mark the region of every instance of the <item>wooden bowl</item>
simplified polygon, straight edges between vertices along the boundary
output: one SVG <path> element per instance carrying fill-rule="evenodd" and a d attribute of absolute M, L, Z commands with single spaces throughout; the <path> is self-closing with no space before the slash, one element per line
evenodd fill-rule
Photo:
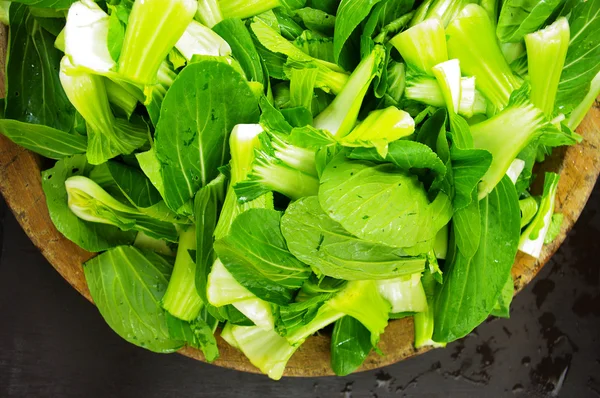
<path fill-rule="evenodd" d="M 58 272 L 84 297 L 92 301 L 83 273 L 82 264 L 93 256 L 68 240 L 56 230 L 50 218 L 41 184 L 42 158 L 14 144 L 0 134 L 0 191 L 19 223 L 35 245 Z M 564 214 L 564 220 L 560 234 L 552 244 L 545 246 L 539 261 L 519 252 L 512 270 L 517 292 L 530 282 L 561 244 L 579 216 L 593 188 L 600 171 L 600 104 L 598 100 L 577 131 L 584 137 L 584 141 L 576 146 L 556 150 L 552 157 L 542 165 L 541 169 L 559 172 L 561 176 L 555 210 Z M 426 351 L 426 349 L 415 350 L 413 346 L 413 328 L 412 317 L 399 320 L 391 321 L 381 339 L 380 347 L 385 356 L 371 354 L 359 370 L 368 370 L 391 364 Z M 285 376 L 321 376 L 333 374 L 330 365 L 330 336 L 318 335 L 309 338 L 298 350 L 288 363 Z M 214 363 L 219 366 L 250 372 L 258 373 L 257 369 L 238 351 L 234 349 L 218 337 L 220 356 Z M 204 356 L 200 351 L 190 348 L 183 348 L 179 353 L 204 362 Z M 0 29 L 0 48 L 5 48 L 6 34 L 5 29 Z M 4 67 L 0 72 L 0 94 L 4 93 Z M 3 51 L 0 55 L 0 65 L 4 65 L 5 57 Z"/>

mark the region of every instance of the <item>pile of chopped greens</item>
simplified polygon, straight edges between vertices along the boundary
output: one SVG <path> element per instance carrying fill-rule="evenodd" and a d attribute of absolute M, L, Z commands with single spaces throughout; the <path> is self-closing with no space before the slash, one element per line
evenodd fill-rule
<path fill-rule="evenodd" d="M 18 0 L 2 3 L 2 17 L 10 28 L 5 97 L 0 131 L 15 143 L 57 162 L 41 176 L 49 212 L 57 229 L 77 245 L 98 255 L 83 265 L 91 296 L 108 325 L 125 340 L 155 352 L 170 353 L 187 345 L 202 350 L 208 362 L 219 356 L 215 333 L 247 356 L 251 363 L 274 380 L 282 376 L 288 360 L 307 338 L 326 327 L 331 335 L 331 369 L 344 376 L 359 368 L 371 350 L 384 356 L 377 344 L 391 319 L 414 317 L 415 347 L 440 346 L 467 335 L 490 315 L 507 317 L 514 290 L 511 269 L 518 250 L 535 257 L 560 232 L 562 216 L 553 212 L 559 176 L 553 172 L 537 176 L 544 190 L 531 191 L 535 164 L 544 160 L 555 147 L 575 144 L 582 138 L 574 132 L 600 91 L 600 0 L 314 0 Z"/>

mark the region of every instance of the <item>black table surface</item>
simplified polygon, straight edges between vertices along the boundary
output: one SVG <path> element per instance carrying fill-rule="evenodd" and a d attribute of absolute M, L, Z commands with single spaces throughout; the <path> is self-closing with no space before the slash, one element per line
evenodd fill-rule
<path fill-rule="evenodd" d="M 111 331 L 94 307 L 67 284 L 30 242 L 4 204 L 0 202 L 0 234 L 2 246 L 0 261 L 0 397 L 345 397 L 393 397 L 400 396 L 447 397 L 600 397 L 600 183 L 594 192 L 578 222 L 561 248 L 530 285 L 514 299 L 510 319 L 490 319 L 465 338 L 448 346 L 379 370 L 355 374 L 347 377 L 287 378 L 275 383 L 264 376 L 234 371 L 195 361 L 177 354 L 163 355 L 152 353 L 128 344 Z"/>

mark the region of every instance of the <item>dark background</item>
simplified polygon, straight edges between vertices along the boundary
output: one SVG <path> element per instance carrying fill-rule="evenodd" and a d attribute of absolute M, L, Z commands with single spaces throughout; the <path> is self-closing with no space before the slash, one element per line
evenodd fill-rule
<path fill-rule="evenodd" d="M 263 376 L 237 372 L 194 361 L 176 354 L 164 355 L 150 353 L 125 342 L 110 330 L 94 307 L 67 284 L 34 247 L 0 199 L 0 241 L 2 245 L 0 260 L 0 397 L 245 397 L 390 397 L 394 396 L 453 397 L 600 397 L 600 185 L 597 186 L 582 215 L 562 247 L 536 278 L 513 302 L 511 319 L 490 319 L 465 338 L 448 346 L 382 369 L 339 378 L 287 378 L 275 383 Z"/>

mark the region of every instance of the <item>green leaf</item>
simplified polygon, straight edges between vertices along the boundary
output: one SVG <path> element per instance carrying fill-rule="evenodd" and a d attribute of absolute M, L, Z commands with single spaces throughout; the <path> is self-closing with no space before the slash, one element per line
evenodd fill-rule
<path fill-rule="evenodd" d="M 302 301 L 297 302 L 284 306 L 279 306 L 279 316 L 276 327 L 278 333 L 284 336 L 290 331 L 308 324 L 315 318 L 319 310 L 324 303 L 335 295 L 335 293 L 325 293 L 323 294 L 319 294 Z"/>
<path fill-rule="evenodd" d="M 183 346 L 183 341 L 172 339 L 167 326 L 167 313 L 160 307 L 160 301 L 165 291 L 173 265 L 170 260 L 152 252 L 143 252 L 131 246 L 121 246 L 110 250 L 90 260 L 84 264 L 85 277 L 94 303 L 109 326 L 126 341 L 154 352 L 167 353 L 175 351 Z"/>
<path fill-rule="evenodd" d="M 165 186 L 165 201 L 171 209 L 176 210 L 193 197 L 198 189 L 216 177 L 219 167 L 228 162 L 228 136 L 235 124 L 256 122 L 258 118 L 258 110 L 257 101 L 246 80 L 231 66 L 217 60 L 207 59 L 189 65 L 181 72 L 167 93 L 162 104 L 161 115 L 157 128 L 155 139 L 156 154 L 162 166 L 161 171 Z"/>
<path fill-rule="evenodd" d="M 409 247 L 429 242 L 443 226 L 447 224 L 452 215 L 452 206 L 447 195 L 441 192 L 431 204 L 427 198 L 426 193 L 418 179 L 390 164 L 376 165 L 370 162 L 346 160 L 343 155 L 338 155 L 325 169 L 321 179 L 321 186 L 319 192 L 319 200 L 322 207 L 330 216 L 352 234 L 363 239 L 395 247 Z"/>
<path fill-rule="evenodd" d="M 118 4 L 115 8 L 114 11 L 117 15 L 119 19 L 123 24 L 127 25 L 129 18 L 134 2 L 134 0 L 120 0 Z"/>
<path fill-rule="evenodd" d="M 349 155 L 349 159 L 366 160 L 379 163 L 384 162 L 390 162 L 402 169 L 408 171 L 412 169 L 429 169 L 436 175 L 436 179 L 442 179 L 446 173 L 446 167 L 436 153 L 431 150 L 428 146 L 415 141 L 399 140 L 389 144 L 387 156 L 383 159 L 377 152 L 376 148 L 355 148 Z"/>
<path fill-rule="evenodd" d="M 456 249 L 444 272 L 444 283 L 437 292 L 433 340 L 437 342 L 450 342 L 465 336 L 486 319 L 491 312 L 510 274 L 517 250 L 520 230 L 520 215 L 517 195 L 514 186 L 508 177 L 504 177 L 492 192 L 479 202 L 481 229 L 481 239 L 477 252 L 470 259 Z"/>
<path fill-rule="evenodd" d="M 221 322 L 229 322 L 230 324 L 244 326 L 252 326 L 255 324 L 232 305 L 226 305 L 221 307 L 216 308 L 212 306 L 206 306 L 207 310 L 210 314 Z"/>
<path fill-rule="evenodd" d="M 72 3 L 76 2 L 78 0 L 17 0 L 12 3 L 19 3 L 24 5 L 42 8 L 61 9 L 68 9 Z M 13 16 L 12 12 L 10 18 L 12 23 Z"/>
<path fill-rule="evenodd" d="M 414 13 L 410 12 L 414 5 L 414 0 L 387 0 L 378 3 L 373 9 L 365 23 L 361 37 L 361 56 L 367 55 L 372 49 L 376 41 L 380 43 L 386 42 L 393 34 L 398 33 L 405 28 L 410 23 Z"/>
<path fill-rule="evenodd" d="M 299 301 L 303 301 L 318 295 L 332 293 L 336 293 L 342 290 L 347 285 L 347 281 L 326 277 L 318 277 L 314 274 L 311 275 L 304 283 L 296 298 Z"/>
<path fill-rule="evenodd" d="M 75 110 L 69 101 L 61 85 L 59 78 L 59 65 L 63 54 L 53 46 L 55 37 L 41 27 L 29 11 L 27 5 L 12 3 L 10 10 L 10 33 L 6 69 L 6 89 L 5 118 L 36 124 L 42 124 L 63 131 L 69 132 L 73 127 L 75 114 Z M 71 2 L 61 3 L 57 0 L 56 5 L 64 4 L 65 9 Z"/>
<path fill-rule="evenodd" d="M 132 244 L 136 235 L 136 231 L 122 231 L 118 228 L 110 225 L 87 222 L 77 217 L 68 207 L 65 180 L 73 175 L 83 175 L 89 169 L 84 155 L 75 155 L 75 156 L 58 161 L 52 169 L 47 170 L 42 173 L 42 186 L 45 194 L 50 216 L 55 226 L 59 232 L 85 250 L 96 252 L 106 250 L 116 246 Z"/>
<path fill-rule="evenodd" d="M 187 345 L 202 350 L 207 362 L 212 362 L 219 357 L 219 352 L 214 332 L 219 321 L 203 309 L 197 318 L 189 323 L 167 314 L 167 323 L 170 336 L 174 340 L 185 341 Z"/>
<path fill-rule="evenodd" d="M 333 37 L 324 37 L 320 34 L 309 30 L 306 30 L 294 40 L 294 45 L 312 57 L 332 63 L 334 62 L 333 49 Z"/>
<path fill-rule="evenodd" d="M 373 280 L 388 279 L 403 275 L 411 274 L 423 271 L 425 264 L 425 257 L 409 257 L 400 249 L 369 242 L 356 238 L 345 230 L 322 210 L 317 197 L 307 197 L 294 202 L 289 206 L 281 220 L 281 229 L 291 253 L 301 261 L 311 266 L 318 275 L 324 275 L 339 279 L 350 280 Z"/>
<path fill-rule="evenodd" d="M 533 197 L 529 196 L 519 201 L 520 208 L 521 214 L 521 229 L 527 225 L 532 221 L 536 214 L 538 210 L 539 205 L 537 200 Z"/>
<path fill-rule="evenodd" d="M 550 244 L 556 239 L 559 234 L 561 230 L 564 219 L 564 215 L 561 213 L 556 213 L 552 215 L 550 224 L 548 230 L 544 239 L 544 244 Z"/>
<path fill-rule="evenodd" d="M 252 32 L 258 40 L 260 44 L 273 53 L 281 54 L 294 61 L 301 62 L 314 62 L 322 66 L 338 72 L 343 72 L 343 70 L 335 64 L 330 62 L 324 61 L 320 59 L 312 57 L 304 52 L 282 36 L 272 28 L 261 20 L 256 19 L 249 25 Z"/>
<path fill-rule="evenodd" d="M 293 128 L 289 122 L 282 115 L 280 110 L 278 110 L 270 103 L 266 97 L 262 97 L 259 102 L 261 110 L 260 123 L 264 130 L 273 134 L 290 134 Z"/>
<path fill-rule="evenodd" d="M 480 244 L 482 228 L 480 218 L 480 209 L 477 197 L 477 193 L 474 189 L 472 192 L 472 201 L 467 205 L 459 209 L 456 209 L 453 218 L 453 224 L 454 238 L 458 249 L 465 257 L 470 258 L 474 256 Z"/>
<path fill-rule="evenodd" d="M 296 14 L 302 21 L 307 28 L 312 31 L 315 31 L 328 36 L 333 34 L 336 20 L 335 16 L 329 14 L 321 10 L 306 7 L 308 8 L 301 8 L 303 9 L 296 10 Z"/>
<path fill-rule="evenodd" d="M 108 34 L 107 39 L 108 49 L 112 59 L 117 62 L 121 53 L 122 48 L 125 35 L 125 28 L 123 24 L 120 20 L 117 12 L 112 12 L 109 18 Z"/>
<path fill-rule="evenodd" d="M 309 127 L 310 124 L 312 124 L 313 120 L 310 110 L 304 107 L 296 107 L 292 108 L 281 109 L 281 113 L 282 115 L 291 126 L 296 128 Z"/>
<path fill-rule="evenodd" d="M 273 9 L 273 12 L 277 20 L 279 29 L 282 35 L 288 39 L 293 40 L 303 33 L 303 28 L 290 16 L 294 13 L 287 12 L 282 8 L 277 8 Z"/>
<path fill-rule="evenodd" d="M 212 28 L 217 34 L 227 41 L 231 48 L 234 57 L 239 62 L 249 81 L 254 81 L 265 84 L 265 78 L 260 57 L 248 30 L 244 23 L 239 19 L 225 19 Z"/>
<path fill-rule="evenodd" d="M 500 296 L 498 298 L 497 302 L 492 311 L 491 315 L 498 317 L 506 318 L 510 318 L 510 305 L 512 301 L 514 294 L 514 282 L 511 274 L 503 286 Z"/>
<path fill-rule="evenodd" d="M 318 69 L 316 68 L 306 68 L 300 69 L 292 68 L 290 72 L 290 107 L 303 107 L 307 109 L 311 108 L 315 85 L 318 73 Z"/>
<path fill-rule="evenodd" d="M 328 14 L 335 15 L 339 6 L 340 0 L 308 0 L 306 6 L 315 9 L 321 10 L 328 13 Z"/>
<path fill-rule="evenodd" d="M 370 352 L 372 347 L 370 339 L 370 333 L 368 329 L 355 319 L 349 316 L 345 316 L 336 321 L 331 339 L 331 366 L 335 374 L 339 376 L 345 376 L 357 370 L 362 364 Z"/>
<path fill-rule="evenodd" d="M 438 156 L 445 164 L 450 158 L 449 147 L 446 138 L 446 127 L 447 113 L 445 109 L 438 109 L 434 114 L 425 121 L 419 130 L 417 136 L 417 141 L 430 147 Z"/>
<path fill-rule="evenodd" d="M 91 179 L 83 176 L 74 176 L 65 181 L 68 197 L 68 203 L 70 210 L 80 218 L 93 222 L 114 225 L 123 230 L 136 230 L 156 239 L 164 239 L 176 243 L 178 234 L 174 224 L 168 221 L 163 221 L 148 215 L 133 206 L 125 199 L 120 201 L 112 196 Z"/>
<path fill-rule="evenodd" d="M 2 134 L 15 143 L 45 157 L 52 159 L 60 159 L 74 155 L 85 153 L 87 148 L 87 137 L 77 134 L 71 134 L 43 125 L 27 123 L 8 119 L 0 119 L 0 134 Z"/>
<path fill-rule="evenodd" d="M 455 211 L 463 208 L 470 204 L 472 200 L 472 192 L 477 189 L 477 185 L 488 170 L 492 162 L 492 156 L 488 151 L 481 149 L 460 149 L 455 145 L 450 148 L 450 155 L 452 167 L 453 179 L 455 195 L 453 200 L 453 204 Z"/>
<path fill-rule="evenodd" d="M 30 11 L 35 18 L 38 24 L 56 38 L 59 35 L 65 26 L 65 22 L 64 15 L 63 11 L 54 10 L 50 9 L 39 9 L 30 7 Z M 47 10 L 51 12 L 46 16 L 36 15 L 36 13 L 45 14 L 39 10 L 47 11 Z M 52 12 L 56 12 L 57 15 L 52 15 Z M 35 12 L 32 10 L 36 10 Z"/>
<path fill-rule="evenodd" d="M 135 155 L 141 169 L 150 181 L 154 187 L 158 190 L 160 194 L 164 197 L 164 183 L 160 171 L 161 167 L 160 163 L 157 158 L 155 148 L 153 148 L 145 152 L 138 153 Z"/>
<path fill-rule="evenodd" d="M 119 199 L 123 198 L 122 202 L 126 204 L 130 204 L 134 206 L 142 213 L 154 219 L 154 224 L 157 228 L 160 224 L 164 230 L 172 230 L 171 239 L 176 238 L 174 227 L 168 223 L 185 224 L 191 224 L 190 220 L 179 215 L 168 208 L 164 202 L 159 192 L 144 173 L 136 168 L 113 161 L 109 161 L 99 166 L 96 166 L 90 173 L 90 178 L 100 185 L 115 198 Z M 142 221 L 153 224 L 152 220 L 147 220 Z M 151 231 L 148 235 L 152 235 Z"/>
<path fill-rule="evenodd" d="M 230 232 L 224 238 L 217 240 L 214 244 L 214 248 L 218 256 L 228 270 L 235 278 L 241 284 L 257 296 L 266 301 L 281 305 L 285 305 L 291 301 L 293 291 L 299 288 L 310 275 L 310 269 L 294 257 L 288 250 L 280 228 L 280 213 L 274 210 L 260 209 L 250 209 L 237 217 L 233 222 Z"/>
<path fill-rule="evenodd" d="M 293 128 L 289 136 L 289 140 L 290 144 L 304 148 L 317 150 L 323 147 L 336 145 L 336 141 L 327 131 L 316 129 L 311 126 L 305 126 L 303 127 Z"/>
<path fill-rule="evenodd" d="M 151 184 L 149 179 L 141 171 L 129 166 L 113 161 L 109 161 L 99 166 L 96 166 L 90 174 L 90 178 L 112 194 L 119 192 L 126 197 L 129 203 L 138 208 L 148 208 L 162 201 L 162 197 L 156 188 Z M 117 188 L 116 192 L 112 188 Z"/>
<path fill-rule="evenodd" d="M 352 34 L 362 21 L 367 17 L 371 10 L 380 0 L 342 0 L 338 8 L 336 16 L 334 35 L 334 59 L 338 62 L 343 49 L 346 43 Z"/>
<path fill-rule="evenodd" d="M 518 42 L 522 40 L 526 34 L 533 32 L 539 29 L 555 10 L 564 3 L 564 0 L 508 0 L 502 4 L 502 8 L 500 14 L 496 31 L 498 38 L 503 42 Z"/>
<path fill-rule="evenodd" d="M 224 178 L 219 178 L 198 191 L 194 200 L 194 209 L 196 229 L 196 253 L 195 257 L 196 267 L 195 283 L 197 292 L 204 303 L 208 303 L 206 291 L 207 287 L 207 279 L 214 261 L 215 257 L 213 249 L 213 237 L 218 220 L 220 207 L 223 203 L 226 187 Z"/>
<path fill-rule="evenodd" d="M 571 112 L 585 97 L 595 76 L 600 70 L 600 43 L 598 39 L 600 35 L 600 0 L 590 0 L 580 3 L 574 7 L 569 18 L 570 32 L 570 41 L 564 66 L 558 87 L 555 105 L 555 110 L 564 114 Z"/>

